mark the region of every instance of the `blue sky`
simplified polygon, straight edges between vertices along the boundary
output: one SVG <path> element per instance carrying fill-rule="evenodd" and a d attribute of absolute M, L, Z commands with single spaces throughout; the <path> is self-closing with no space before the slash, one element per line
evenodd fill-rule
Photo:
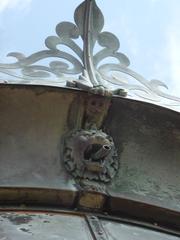
<path fill-rule="evenodd" d="M 104 14 L 105 20 L 105 30 L 113 32 L 119 39 L 121 43 L 121 52 L 125 53 L 129 58 L 131 62 L 131 68 L 141 74 L 148 79 L 158 79 L 166 83 L 169 87 L 171 92 L 180 97 L 180 18 L 179 14 L 180 10 L 180 0 L 136 0 L 96 0 Z M 73 14 L 75 9 L 81 2 L 81 0 L 69 0 L 65 1 L 61 0 L 0 0 L 0 59 L 2 63 L 8 61 L 5 57 L 8 52 L 16 51 L 25 53 L 25 55 L 29 55 L 34 52 L 44 49 L 44 41 L 47 36 L 51 35 L 55 35 L 55 28 L 56 24 L 62 21 L 73 21 Z"/>

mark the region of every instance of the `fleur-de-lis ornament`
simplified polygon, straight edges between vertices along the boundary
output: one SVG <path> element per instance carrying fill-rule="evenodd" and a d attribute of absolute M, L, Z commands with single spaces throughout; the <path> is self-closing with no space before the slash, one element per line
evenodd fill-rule
<path fill-rule="evenodd" d="M 9 83 L 53 85 L 54 86 L 62 86 L 77 87 L 103 95 L 116 94 L 125 95 L 124 89 L 126 89 L 130 95 L 135 94 L 139 97 L 152 101 L 159 102 L 168 101 L 168 105 L 180 105 L 180 98 L 171 95 L 163 91 L 162 87 L 167 89 L 167 86 L 162 82 L 158 80 L 147 80 L 142 76 L 129 68 L 130 62 L 128 58 L 123 53 L 119 52 L 120 43 L 117 37 L 113 33 L 103 31 L 104 23 L 104 18 L 102 13 L 96 4 L 95 0 L 86 0 L 75 9 L 74 18 L 75 24 L 70 22 L 61 22 L 56 27 L 57 36 L 50 36 L 45 40 L 46 50 L 40 51 L 28 56 L 16 52 L 10 53 L 7 55 L 16 58 L 16 63 L 0 64 L 0 72 L 4 77 L 0 79 L 8 79 Z M 135 83 L 131 83 L 122 79 L 124 74 L 134 79 Z M 95 46 L 99 46 L 99 51 L 95 54 Z M 61 49 L 64 44 L 70 51 Z M 77 42 L 77 41 L 82 40 L 82 49 Z M 110 62 L 113 57 L 116 61 Z M 42 59 L 45 63 L 41 64 Z"/>

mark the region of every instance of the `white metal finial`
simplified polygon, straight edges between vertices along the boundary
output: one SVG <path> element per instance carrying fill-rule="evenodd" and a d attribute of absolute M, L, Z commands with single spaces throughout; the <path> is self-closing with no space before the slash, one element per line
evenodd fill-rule
<path fill-rule="evenodd" d="M 74 16 L 75 24 L 70 22 L 62 22 L 57 25 L 56 30 L 57 36 L 50 36 L 44 41 L 47 49 L 34 53 L 27 57 L 20 53 L 14 52 L 7 55 L 17 59 L 16 63 L 0 64 L 0 72 L 4 79 L 8 77 L 8 82 L 12 83 L 45 84 L 58 86 L 62 86 L 66 83 L 71 86 L 81 87 L 89 89 L 98 87 L 118 89 L 119 88 L 123 88 L 127 89 L 129 93 L 134 92 L 140 97 L 142 97 L 151 101 L 159 101 L 168 100 L 169 104 L 180 105 L 180 98 L 173 96 L 162 91 L 162 87 L 167 88 L 167 86 L 162 82 L 158 80 L 153 80 L 149 81 L 129 68 L 130 62 L 128 58 L 119 51 L 120 45 L 118 38 L 113 34 L 109 32 L 103 32 L 104 22 L 103 14 L 97 6 L 95 0 L 86 0 L 77 7 Z M 131 84 L 122 80 L 122 73 L 133 78 L 136 84 Z M 83 49 L 80 48 L 75 40 L 81 38 L 83 43 Z M 94 53 L 95 44 L 98 44 L 102 48 L 96 53 Z M 63 45 L 69 48 L 71 52 L 61 50 Z M 114 58 L 116 63 L 107 61 L 109 57 Z M 40 60 L 45 60 L 46 64 L 40 64 Z M 106 63 L 102 62 L 106 59 Z M 55 58 L 58 60 L 51 60 Z"/>

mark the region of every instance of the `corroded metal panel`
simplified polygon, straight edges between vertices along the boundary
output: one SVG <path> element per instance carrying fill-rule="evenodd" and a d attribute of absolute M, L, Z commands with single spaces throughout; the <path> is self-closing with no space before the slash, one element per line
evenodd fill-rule
<path fill-rule="evenodd" d="M 74 94 L 69 92 L 67 95 L 60 90 L 58 91 L 51 89 L 38 87 L 35 89 L 29 88 L 4 87 L 0 89 L 0 145 L 0 185 L 4 186 L 35 187 L 42 187 L 58 189 L 68 189 L 75 190 L 72 179 L 68 178 L 65 170 L 64 172 L 63 164 L 60 158 L 60 141 L 62 136 L 66 129 L 66 122 L 69 109 L 69 106 L 73 100 Z"/>
<path fill-rule="evenodd" d="M 75 216 L 69 215 L 46 213 L 48 214 L 26 213 L 19 213 L 13 212 L 15 213 L 0 213 L 0 239 L 16 240 L 50 240 L 48 239 L 57 240 L 55 239 L 62 240 L 89 240 L 93 239 L 89 230 L 86 222 L 84 218 L 79 216 Z"/>
<path fill-rule="evenodd" d="M 173 236 L 166 234 L 143 228 L 134 226 L 132 225 L 123 224 L 115 222 L 106 221 L 102 221 L 102 224 L 104 229 L 108 235 L 108 239 L 111 240 L 178 240 L 179 238 L 180 237 Z"/>
<path fill-rule="evenodd" d="M 180 197 L 180 176 L 179 172 L 180 166 L 180 114 L 166 109 L 149 104 L 117 98 L 114 97 L 105 126 L 106 131 L 113 137 L 116 146 L 119 150 L 120 162 L 120 167 L 117 175 L 109 188 L 112 196 L 123 197 L 146 203 L 180 211 L 180 205 L 179 201 Z"/>
<path fill-rule="evenodd" d="M 85 179 L 69 173 L 64 165 L 63 147 L 65 136 L 73 131 L 83 128 L 81 122 L 83 118 L 82 112 L 87 112 L 87 101 L 92 95 L 82 91 L 36 86 L 2 86 L 0 90 L 0 187 L 0 204 L 34 204 L 38 206 L 42 204 L 68 207 L 91 211 L 105 211 L 111 214 L 125 214 L 129 216 L 142 218 L 147 222 L 157 220 L 159 224 L 178 230 L 180 225 L 179 208 L 179 184 L 180 154 L 179 125 L 180 115 L 175 112 L 149 104 L 116 97 L 112 98 L 109 111 L 105 115 L 105 120 L 100 120 L 98 128 L 94 128 L 95 134 L 101 128 L 107 135 L 113 137 L 113 143 L 118 153 L 117 157 L 118 165 L 117 171 L 110 181 L 101 182 L 96 178 Z M 96 175 L 100 170 L 93 167 L 98 165 L 93 152 L 93 164 L 89 165 Z M 78 164 L 83 165 L 79 158 Z M 70 114 L 73 108 L 74 115 Z"/>
<path fill-rule="evenodd" d="M 68 213 L 39 212 L 35 211 L 24 212 L 22 211 L 10 211 L 4 212 L 0 212 L 0 239 L 17 240 L 47 240 L 51 239 L 70 240 L 93 240 L 91 239 L 98 240 L 139 240 L 143 239 L 149 240 L 153 239 L 158 240 L 175 240 L 179 239 L 179 237 L 165 233 L 162 231 L 157 231 L 152 229 L 154 228 L 143 227 L 131 224 L 125 224 L 121 222 L 104 219 L 103 220 L 95 215 L 80 215 Z"/>
<path fill-rule="evenodd" d="M 94 0 L 86 0 L 75 11 L 75 24 L 66 22 L 58 24 L 56 30 L 57 36 L 48 37 L 45 42 L 48 50 L 42 51 L 26 57 L 20 53 L 13 53 L 9 55 L 17 58 L 17 62 L 10 64 L 0 64 L 0 72 L 6 75 L 18 77 L 15 73 L 17 69 L 22 70 L 22 77 L 26 84 L 35 79 L 35 84 L 52 74 L 56 76 L 55 85 L 59 86 L 59 80 L 66 82 L 67 86 L 82 89 L 87 91 L 38 86 L 8 85 L 6 81 L 0 87 L 0 205 L 20 205 L 20 210 L 25 210 L 28 204 L 32 211 L 32 206 L 61 207 L 75 209 L 76 213 L 81 211 L 94 213 L 106 211 L 106 216 L 111 213 L 111 220 L 118 218 L 122 215 L 148 222 L 154 230 L 153 225 L 167 232 L 175 233 L 180 227 L 180 188 L 179 184 L 180 180 L 180 114 L 152 105 L 121 98 L 126 96 L 126 91 L 122 89 L 108 89 L 106 82 L 142 92 L 141 96 L 155 101 L 159 98 L 170 99 L 172 104 L 179 103 L 179 99 L 162 92 L 159 87 L 166 87 L 163 83 L 157 80 L 147 81 L 140 75 L 129 69 L 129 60 L 125 55 L 119 52 L 119 41 L 114 35 L 108 32 L 102 32 L 104 22 L 103 15 Z M 6 207 L 6 212 L 0 214 L 0 239 L 11 239 L 15 236 L 19 239 L 93 239 L 146 239 L 165 239 L 176 240 L 177 238 L 138 227 L 107 221 L 100 221 L 96 215 L 81 216 L 29 213 L 8 212 Z M 47 66 L 33 65 L 43 59 L 53 57 L 61 58 L 72 65 L 70 69 L 67 63 L 53 61 Z M 121 78 L 116 79 L 117 72 L 133 77 L 141 86 L 122 83 Z M 65 45 L 74 51 L 75 56 L 57 49 L 58 44 Z M 119 63 L 102 64 L 102 60 L 113 56 Z M 73 40 L 81 36 L 83 43 L 82 50 Z M 95 56 L 93 51 L 97 42 L 103 48 Z M 74 75 L 77 79 L 69 79 L 68 75 Z"/>

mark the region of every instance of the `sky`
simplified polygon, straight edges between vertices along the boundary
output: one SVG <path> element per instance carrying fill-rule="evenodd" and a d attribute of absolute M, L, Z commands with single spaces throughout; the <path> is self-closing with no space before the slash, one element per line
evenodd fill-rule
<path fill-rule="evenodd" d="M 149 80 L 154 79 L 159 79 L 168 85 L 170 93 L 180 97 L 180 18 L 179 14 L 180 10 L 180 0 L 110 0 L 96 0 L 103 13 L 105 18 L 105 23 L 104 30 L 112 32 L 119 38 L 121 45 L 120 51 L 126 54 L 130 60 L 131 64 L 131 69 L 139 73 Z M 44 42 L 45 38 L 50 35 L 55 35 L 55 27 L 59 22 L 66 21 L 73 21 L 73 14 L 75 9 L 81 2 L 81 0 L 69 0 L 65 1 L 61 0 L 0 0 L 0 62 L 7 62 L 6 54 L 10 52 L 21 52 L 28 55 L 37 51 L 45 49 Z"/>

